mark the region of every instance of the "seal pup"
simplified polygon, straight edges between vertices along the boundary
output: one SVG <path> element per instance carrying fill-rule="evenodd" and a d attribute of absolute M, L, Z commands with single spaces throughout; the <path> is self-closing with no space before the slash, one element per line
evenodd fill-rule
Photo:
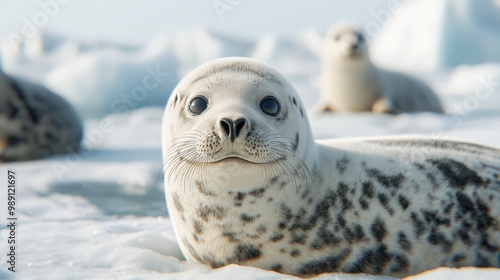
<path fill-rule="evenodd" d="M 328 110 L 336 112 L 356 112 L 371 111 L 377 113 L 395 114 L 399 113 L 425 111 L 442 113 L 443 109 L 438 97 L 428 86 L 419 80 L 401 73 L 393 72 L 380 69 L 373 65 L 369 57 L 367 42 L 364 33 L 358 28 L 351 25 L 333 26 L 327 33 L 323 48 L 321 63 L 320 100 L 317 108 L 317 112 Z"/>
<path fill-rule="evenodd" d="M 295 90 L 285 78 L 272 68 L 254 60 L 243 58 L 224 58 L 207 63 L 190 72 L 175 88 L 167 103 L 162 126 L 162 150 L 164 162 L 166 200 L 169 213 L 181 249 L 186 258 L 215 267 L 236 263 L 301 276 L 309 276 L 329 272 L 382 274 L 399 277 L 442 266 L 500 266 L 500 150 L 467 143 L 426 139 L 405 139 L 393 138 L 314 141 L 304 106 Z"/>
<path fill-rule="evenodd" d="M 39 85 L 12 77 L 0 72 L 0 162 L 20 161 L 37 159 L 51 155 L 77 151 L 83 136 L 83 128 L 81 120 L 71 105 L 58 95 Z"/>

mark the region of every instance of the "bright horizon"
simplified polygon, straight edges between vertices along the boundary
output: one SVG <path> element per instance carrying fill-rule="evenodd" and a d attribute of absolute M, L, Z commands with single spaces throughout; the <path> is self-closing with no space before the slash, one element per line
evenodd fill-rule
<path fill-rule="evenodd" d="M 273 34 L 283 36 L 293 36 L 304 30 L 312 28 L 324 30 L 338 21 L 350 21 L 360 24 L 375 18 L 375 14 L 385 9 L 390 2 L 402 3 L 406 0 L 382 0 L 370 1 L 356 0 L 352 3 L 347 4 L 339 0 L 317 0 L 314 5 L 299 1 L 278 0 L 270 2 L 263 0 L 248 1 L 244 0 L 227 0 L 178 2 L 157 0 L 149 0 L 147 7 L 143 2 L 129 0 L 117 2 L 109 0 L 90 0 L 86 1 L 62 0 L 37 0 L 16 1 L 0 0 L 0 39 L 3 40 L 12 33 L 18 34 L 31 23 L 42 30 L 56 33 L 66 37 L 94 41 L 107 41 L 123 43 L 140 44 L 148 41 L 160 33 L 170 33 L 197 28 L 204 28 L 242 39 L 255 39 L 266 34 Z M 47 3 L 44 8 L 41 3 Z M 364 7 L 359 10 L 355 7 Z M 43 12 L 48 16 L 44 18 Z"/>

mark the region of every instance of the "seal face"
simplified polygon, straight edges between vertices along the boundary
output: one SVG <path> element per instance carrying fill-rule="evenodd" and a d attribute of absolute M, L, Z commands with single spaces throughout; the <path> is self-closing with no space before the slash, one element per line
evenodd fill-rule
<path fill-rule="evenodd" d="M 318 110 L 329 110 L 339 112 L 351 112 L 372 111 L 378 113 L 398 113 L 422 111 L 443 112 L 441 104 L 436 94 L 424 83 L 412 77 L 399 73 L 379 69 L 370 62 L 367 41 L 362 31 L 357 27 L 350 25 L 341 25 L 332 27 L 327 33 L 323 49 L 321 76 L 321 100 L 318 106 Z"/>
<path fill-rule="evenodd" d="M 181 249 L 187 258 L 216 267 L 234 263 L 303 276 L 315 275 L 326 272 L 357 272 L 402 276 L 441 266 L 500 266 L 500 150 L 458 142 L 417 139 L 358 139 L 314 142 L 303 106 L 294 89 L 279 73 L 267 66 L 250 59 L 226 58 L 204 64 L 186 76 L 172 93 L 165 112 L 162 133 L 162 148 L 165 165 L 167 206 Z"/>
<path fill-rule="evenodd" d="M 0 72 L 0 162 L 38 159 L 49 155 L 73 152 L 78 150 L 83 134 L 83 127 L 80 119 L 73 108 L 61 97 L 43 87 L 24 81 L 12 78 Z"/>

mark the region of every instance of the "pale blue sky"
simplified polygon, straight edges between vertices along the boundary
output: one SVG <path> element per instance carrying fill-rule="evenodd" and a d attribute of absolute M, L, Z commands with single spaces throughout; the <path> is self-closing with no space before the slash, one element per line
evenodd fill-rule
<path fill-rule="evenodd" d="M 69 3 L 60 6 L 58 13 L 50 17 L 44 29 L 72 37 L 90 40 L 105 40 L 129 43 L 139 43 L 146 42 L 159 33 L 167 33 L 197 27 L 203 27 L 237 37 L 254 39 L 262 35 L 272 33 L 291 37 L 307 27 L 322 30 L 339 20 L 349 20 L 360 23 L 373 19 L 372 13 L 385 9 L 389 0 L 317 0 L 313 1 L 261 0 L 197 0 L 183 1 L 149 0 L 64 0 Z M 0 38 L 4 38 L 11 32 L 20 33 L 24 24 L 23 17 L 33 21 L 33 16 L 43 10 L 39 3 L 63 0 L 0 0 Z M 224 13 L 224 20 L 220 19 L 214 7 L 216 1 L 220 3 L 240 2 L 233 10 Z"/>

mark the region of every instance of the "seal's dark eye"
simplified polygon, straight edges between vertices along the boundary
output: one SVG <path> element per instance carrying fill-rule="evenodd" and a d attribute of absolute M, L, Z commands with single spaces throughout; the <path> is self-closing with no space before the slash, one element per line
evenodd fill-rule
<path fill-rule="evenodd" d="M 365 39 L 363 34 L 359 32 L 356 32 L 356 35 L 358 43 L 362 43 L 361 44 L 365 42 Z"/>
<path fill-rule="evenodd" d="M 199 96 L 194 98 L 193 98 L 190 103 L 188 109 L 190 114 L 193 115 L 199 115 L 204 111 L 205 111 L 208 106 L 208 102 L 206 98 L 201 96 Z"/>
<path fill-rule="evenodd" d="M 270 96 L 266 97 L 261 101 L 260 106 L 263 112 L 269 115 L 273 116 L 277 116 L 280 112 L 280 106 L 279 102 L 273 97 Z"/>

